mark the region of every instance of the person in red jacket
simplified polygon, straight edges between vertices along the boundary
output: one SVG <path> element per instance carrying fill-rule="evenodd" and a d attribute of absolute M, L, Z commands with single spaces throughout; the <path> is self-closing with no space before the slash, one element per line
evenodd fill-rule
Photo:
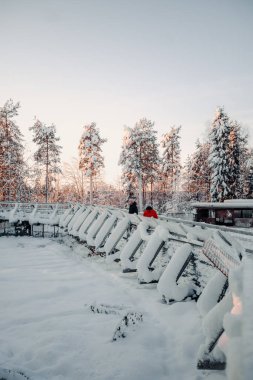
<path fill-rule="evenodd" d="M 144 217 L 152 217 L 158 219 L 158 216 L 156 212 L 151 206 L 147 206 L 143 214 Z"/>

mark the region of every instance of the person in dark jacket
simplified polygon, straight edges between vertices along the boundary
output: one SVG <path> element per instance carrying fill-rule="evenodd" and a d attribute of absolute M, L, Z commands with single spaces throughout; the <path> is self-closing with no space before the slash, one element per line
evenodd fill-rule
<path fill-rule="evenodd" d="M 158 219 L 158 216 L 156 212 L 151 206 L 147 206 L 143 214 L 144 217 L 152 217 Z"/>
<path fill-rule="evenodd" d="M 129 214 L 136 214 L 134 213 L 138 214 L 138 210 L 136 202 L 134 199 L 130 198 L 129 201 Z"/>

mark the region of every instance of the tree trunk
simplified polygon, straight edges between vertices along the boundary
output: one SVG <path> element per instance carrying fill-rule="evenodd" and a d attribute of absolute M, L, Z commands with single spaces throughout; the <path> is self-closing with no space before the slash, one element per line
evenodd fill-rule
<path fill-rule="evenodd" d="M 47 140 L 46 155 L 47 153 L 46 162 L 46 195 L 45 200 L 46 198 L 46 203 L 48 203 L 48 176 L 49 172 L 48 174 L 49 164 L 49 149 L 48 142 L 48 138 L 47 136 Z"/>
<path fill-rule="evenodd" d="M 139 199 L 139 211 L 142 212 L 143 210 L 143 206 L 142 191 L 142 179 L 141 175 L 138 175 L 138 183 Z"/>
<path fill-rule="evenodd" d="M 152 208 L 153 206 L 153 182 L 151 179 L 151 184 L 150 188 L 151 186 L 150 191 L 150 201 Z"/>
<path fill-rule="evenodd" d="M 90 175 L 90 203 L 92 206 L 93 202 L 93 186 L 92 175 Z"/>

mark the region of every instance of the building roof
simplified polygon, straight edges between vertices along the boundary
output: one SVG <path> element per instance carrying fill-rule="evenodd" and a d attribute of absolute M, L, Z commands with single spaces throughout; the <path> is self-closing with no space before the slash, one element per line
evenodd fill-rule
<path fill-rule="evenodd" d="M 226 201 L 222 203 L 216 202 L 196 202 L 191 205 L 195 208 L 199 208 L 218 209 L 253 209 L 253 200 L 249 199 L 251 200 L 236 200 Z"/>

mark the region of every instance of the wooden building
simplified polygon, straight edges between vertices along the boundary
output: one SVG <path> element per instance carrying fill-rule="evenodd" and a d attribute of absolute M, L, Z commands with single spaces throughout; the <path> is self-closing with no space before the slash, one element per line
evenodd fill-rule
<path fill-rule="evenodd" d="M 253 227 L 253 199 L 248 200 L 244 200 L 227 200 L 223 203 L 199 202 L 193 204 L 194 210 L 194 221 L 203 222 L 213 224 L 230 226 L 247 227 Z"/>

